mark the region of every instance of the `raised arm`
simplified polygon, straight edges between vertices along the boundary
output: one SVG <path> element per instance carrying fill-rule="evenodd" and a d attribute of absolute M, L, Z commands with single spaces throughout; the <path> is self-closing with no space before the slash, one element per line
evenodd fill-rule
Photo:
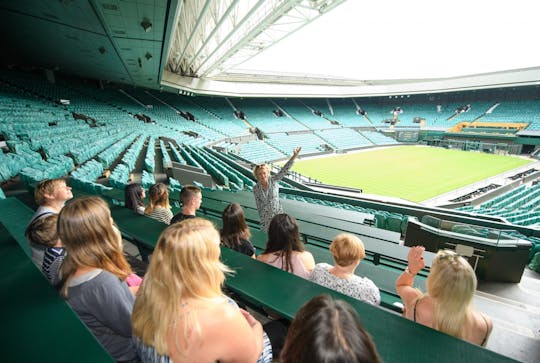
<path fill-rule="evenodd" d="M 423 246 L 415 246 L 410 249 L 408 256 L 408 266 L 404 272 L 400 275 L 396 281 L 396 289 L 407 310 L 416 298 L 422 294 L 422 292 L 413 287 L 414 277 L 419 271 L 425 267 L 425 263 L 423 257 L 423 253 L 425 249 Z"/>
<path fill-rule="evenodd" d="M 274 181 L 278 181 L 282 179 L 292 166 L 296 157 L 300 154 L 301 148 L 302 147 L 296 147 L 294 151 L 292 156 L 276 175 L 272 177 Z"/>

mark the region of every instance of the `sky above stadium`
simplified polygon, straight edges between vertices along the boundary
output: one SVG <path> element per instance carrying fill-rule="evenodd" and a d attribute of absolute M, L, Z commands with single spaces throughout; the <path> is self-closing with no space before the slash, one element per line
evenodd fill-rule
<path fill-rule="evenodd" d="M 540 48 L 537 44 L 540 0 L 454 0 L 450 1 L 424 0 L 349 0 L 236 68 L 243 71 L 315 75 L 364 80 L 444 78 L 540 66 Z"/>

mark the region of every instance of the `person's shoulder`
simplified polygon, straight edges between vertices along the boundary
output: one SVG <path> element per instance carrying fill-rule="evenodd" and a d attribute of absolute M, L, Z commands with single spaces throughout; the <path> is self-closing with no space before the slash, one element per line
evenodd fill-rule
<path fill-rule="evenodd" d="M 316 270 L 322 272 L 328 272 L 328 269 L 332 267 L 332 266 L 327 263 L 321 262 L 323 263 L 317 263 L 314 268 L 314 272 Z"/>

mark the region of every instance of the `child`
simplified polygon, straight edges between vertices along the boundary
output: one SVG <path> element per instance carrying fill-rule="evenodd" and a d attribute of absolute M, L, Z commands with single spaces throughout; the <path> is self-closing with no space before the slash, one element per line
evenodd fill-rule
<path fill-rule="evenodd" d="M 29 227 L 35 220 L 51 214 L 58 214 L 64 205 L 66 201 L 70 200 L 73 196 L 71 189 L 66 183 L 65 179 L 47 179 L 39 182 L 36 187 L 34 195 L 36 204 L 39 206 L 29 223 L 25 234 L 28 238 Z M 45 250 L 47 246 L 34 243 L 29 239 L 32 255 L 32 259 L 38 268 L 42 267 Z"/>
<path fill-rule="evenodd" d="M 41 268 L 41 270 L 53 286 L 55 286 L 60 282 L 59 271 L 63 260 L 66 254 L 66 251 L 57 234 L 57 226 L 58 214 L 48 214 L 46 216 L 36 219 L 29 225 L 27 236 L 31 243 L 45 246 L 43 262 Z"/>

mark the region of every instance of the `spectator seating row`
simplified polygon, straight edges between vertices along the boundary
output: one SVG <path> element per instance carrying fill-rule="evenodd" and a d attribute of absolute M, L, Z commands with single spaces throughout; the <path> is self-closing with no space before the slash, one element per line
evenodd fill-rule
<path fill-rule="evenodd" d="M 15 198 L 11 197 L 0 201 L 0 224 L 0 253 L 5 261 L 0 268 L 3 277 L 0 281 L 0 290 L 8 293 L 0 304 L 3 327 L 0 337 L 2 344 L 2 361 L 7 362 L 72 362 L 75 356 L 78 362 L 96 363 L 94 362 L 112 363 L 113 360 L 74 312 L 31 261 L 29 248 L 24 235 L 24 230 L 34 211 Z M 58 342 L 62 342 L 62 349 L 50 348 L 58 346 Z M 32 341 L 32 349 L 28 349 L 28 341 Z"/>
<path fill-rule="evenodd" d="M 443 362 L 488 360 L 493 362 L 510 360 L 505 357 L 485 349 L 454 338 L 410 321 L 399 316 L 325 288 L 226 248 L 222 247 L 222 260 L 236 272 L 226 278 L 225 284 L 228 289 L 234 292 L 251 306 L 269 309 L 278 313 L 291 321 L 299 307 L 312 297 L 324 293 L 346 301 L 352 305 L 362 318 L 363 324 L 373 338 L 383 361 L 396 361 L 405 358 L 421 362 L 430 362 L 434 359 Z M 138 216 L 125 209 L 113 208 L 113 216 L 124 237 L 138 243 L 141 247 L 150 251 L 154 248 L 158 237 L 163 228 L 162 224 L 144 216 Z M 265 285 L 259 282 L 265 280 Z"/>

